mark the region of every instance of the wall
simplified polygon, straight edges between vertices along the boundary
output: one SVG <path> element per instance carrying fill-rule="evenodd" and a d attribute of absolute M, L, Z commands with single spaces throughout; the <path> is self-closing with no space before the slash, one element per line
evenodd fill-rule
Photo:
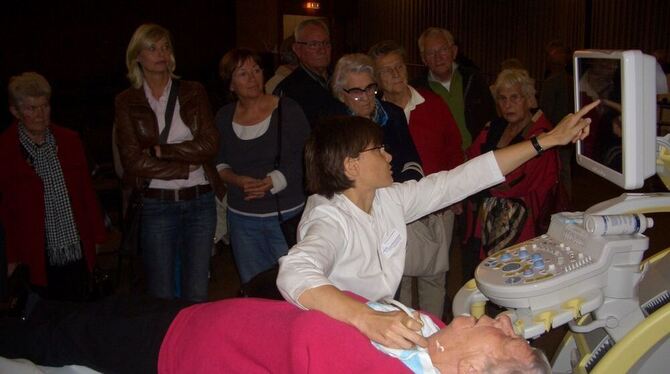
<path fill-rule="evenodd" d="M 461 52 L 474 61 L 491 80 L 495 78 L 502 60 L 513 57 L 520 59 L 528 68 L 532 76 L 541 79 L 544 69 L 544 46 L 549 40 L 560 39 L 574 48 L 640 48 L 648 52 L 657 48 L 670 49 L 670 2 L 657 0 L 461 0 L 444 1 L 436 0 L 362 0 L 352 3 L 347 2 L 347 6 L 354 6 L 347 24 L 346 48 L 350 51 L 364 51 L 377 42 L 384 39 L 395 39 L 407 48 L 410 63 L 421 64 L 416 41 L 423 30 L 430 26 L 444 27 L 453 32 L 459 44 Z"/>
<path fill-rule="evenodd" d="M 103 162 L 111 160 L 111 149 L 108 145 L 113 117 L 113 100 L 115 95 L 128 86 L 125 63 L 125 50 L 132 34 L 140 23 L 155 22 L 169 29 L 173 35 L 177 67 L 176 73 L 184 78 L 208 83 L 214 81 L 218 58 L 235 43 L 234 1 L 196 0 L 187 2 L 171 0 L 115 1 L 101 0 L 97 1 L 75 0 L 53 2 L 30 0 L 6 2 L 0 18 L 0 130 L 12 120 L 7 109 L 6 87 L 9 77 L 25 71 L 36 71 L 44 75 L 53 86 L 52 113 L 54 121 L 83 133 L 93 145 L 90 150 L 95 160 Z"/>

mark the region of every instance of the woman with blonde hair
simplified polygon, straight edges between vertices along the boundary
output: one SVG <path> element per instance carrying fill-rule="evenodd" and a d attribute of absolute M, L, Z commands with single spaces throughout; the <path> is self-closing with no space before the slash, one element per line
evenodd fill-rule
<path fill-rule="evenodd" d="M 471 264 L 464 274 L 471 275 L 480 258 L 487 252 L 493 252 L 510 245 L 521 242 L 541 234 L 538 230 L 548 208 L 553 200 L 558 183 L 559 160 L 556 149 L 538 153 L 539 154 L 507 175 L 504 183 L 483 192 L 469 201 L 467 239 L 468 253 L 471 258 Z M 467 151 L 469 158 L 527 140 L 536 138 L 540 135 L 549 132 L 553 127 L 542 112 L 534 108 L 536 103 L 534 81 L 524 69 L 506 69 L 499 74 L 493 87 L 500 116 L 488 123 Z"/>
<path fill-rule="evenodd" d="M 142 24 L 133 34 L 126 53 L 127 75 L 132 86 L 116 97 L 116 137 L 124 173 L 124 182 L 129 183 L 142 194 L 142 204 L 140 241 L 149 294 L 160 298 L 175 298 L 175 282 L 180 285 L 182 298 L 194 301 L 205 301 L 207 297 L 209 263 L 216 222 L 214 190 L 222 197 L 223 191 L 218 186 L 218 176 L 213 166 L 212 161 L 218 147 L 218 133 L 214 127 L 208 99 L 203 86 L 197 82 L 179 81 L 174 73 L 175 60 L 170 32 L 157 24 Z M 176 257 L 181 261 L 181 279 L 175 280 L 175 262 Z"/>

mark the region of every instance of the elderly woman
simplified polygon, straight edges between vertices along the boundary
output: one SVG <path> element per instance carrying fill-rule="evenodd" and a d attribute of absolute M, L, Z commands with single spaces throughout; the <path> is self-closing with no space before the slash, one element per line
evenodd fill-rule
<path fill-rule="evenodd" d="M 369 300 L 383 300 L 394 296 L 402 275 L 405 258 L 406 224 L 434 211 L 444 208 L 474 193 L 504 181 L 504 176 L 545 150 L 582 139 L 588 134 L 588 122 L 580 118 L 597 104 L 594 103 L 567 117 L 553 130 L 523 142 L 479 156 L 452 170 L 432 174 L 417 182 L 393 183 L 391 172 L 391 156 L 382 145 L 384 136 L 380 127 L 368 119 L 357 117 L 342 117 L 315 127 L 305 148 L 306 178 L 309 190 L 316 194 L 309 197 L 299 227 L 299 242 L 281 259 L 277 286 L 287 300 L 303 308 L 319 310 L 334 318 L 354 326 L 370 339 L 391 348 L 408 348 L 416 344 L 425 347 L 428 341 L 417 332 L 422 324 L 401 312 L 377 312 L 342 291 L 348 290 Z"/>
<path fill-rule="evenodd" d="M 393 177 L 394 181 L 401 182 L 413 179 L 417 180 L 423 177 L 423 171 L 418 154 L 409 131 L 406 118 L 401 108 L 390 102 L 380 100 L 376 97 L 379 87 L 374 74 L 374 64 L 371 58 L 363 54 L 358 53 L 345 55 L 338 60 L 332 78 L 332 94 L 344 104 L 340 109 L 338 114 L 360 116 L 371 120 L 379 125 L 383 129 L 384 139 L 382 144 L 395 155 L 392 163 Z"/>
<path fill-rule="evenodd" d="M 217 113 L 216 122 L 222 140 L 217 159 L 217 168 L 222 179 L 228 186 L 228 220 L 230 228 L 230 241 L 242 284 L 246 284 L 256 275 L 275 266 L 279 258 L 287 253 L 288 245 L 280 226 L 280 220 L 289 220 L 301 214 L 304 204 L 302 153 L 310 128 L 301 107 L 290 98 L 281 98 L 263 92 L 263 75 L 258 54 L 246 49 L 233 49 L 224 56 L 221 64 L 224 82 L 236 99 Z"/>
<path fill-rule="evenodd" d="M 177 80 L 174 74 L 175 62 L 170 33 L 158 24 L 143 24 L 135 31 L 128 46 L 126 60 L 131 87 L 116 97 L 116 138 L 124 170 L 124 180 L 143 193 L 140 241 L 149 295 L 161 298 L 175 298 L 175 282 L 180 283 L 181 295 L 186 300 L 201 301 L 207 300 L 209 263 L 216 222 L 215 202 L 213 188 L 217 186 L 218 176 L 211 162 L 218 147 L 218 133 L 214 127 L 206 92 L 200 83 Z M 175 261 L 178 257 L 181 264 L 181 278 L 175 280 Z"/>
<path fill-rule="evenodd" d="M 470 216 L 468 247 L 471 255 L 480 257 L 485 252 L 498 250 L 538 235 L 537 228 L 549 203 L 554 199 L 554 192 L 558 182 L 559 161 L 555 150 L 540 153 L 530 161 L 517 168 L 507 175 L 505 182 L 481 194 L 470 202 Z M 502 71 L 498 76 L 494 86 L 497 103 L 501 116 L 487 124 L 468 150 L 468 156 L 472 157 L 513 144 L 536 138 L 550 131 L 552 126 L 541 111 L 533 109 L 535 101 L 534 81 L 525 70 L 509 69 Z"/>
<path fill-rule="evenodd" d="M 408 79 L 404 49 L 395 42 L 390 40 L 378 43 L 369 49 L 369 55 L 374 61 L 376 77 L 383 92 L 382 100 L 390 102 L 403 109 L 409 126 L 409 131 L 421 159 L 424 172 L 428 175 L 439 171 L 452 169 L 464 161 L 464 154 L 461 145 L 461 136 L 457 125 L 448 107 L 438 95 L 425 88 L 416 89 L 408 84 Z M 410 235 L 408 241 L 408 256 L 406 262 L 406 274 L 401 284 L 400 300 L 410 306 L 412 297 L 411 276 L 417 276 L 419 303 L 421 309 L 438 316 L 442 316 L 446 295 L 446 272 L 449 268 L 449 250 L 453 230 L 454 212 L 461 214 L 461 204 L 457 203 L 449 210 L 425 217 L 425 226 L 420 230 L 423 234 L 415 239 Z M 408 233 L 411 233 L 414 227 L 408 227 Z"/>
<path fill-rule="evenodd" d="M 50 118 L 51 87 L 43 76 L 33 72 L 11 77 L 8 88 L 10 111 L 17 120 L 0 137 L 0 162 L 2 169 L 0 176 L 0 218 L 5 230 L 7 259 L 10 275 L 18 263 L 28 266 L 31 283 L 39 294 L 49 299 L 82 300 L 87 296 L 88 276 L 95 262 L 95 245 L 103 242 L 106 236 L 99 205 L 92 186 L 83 147 L 77 134 L 70 130 L 52 124 Z"/>

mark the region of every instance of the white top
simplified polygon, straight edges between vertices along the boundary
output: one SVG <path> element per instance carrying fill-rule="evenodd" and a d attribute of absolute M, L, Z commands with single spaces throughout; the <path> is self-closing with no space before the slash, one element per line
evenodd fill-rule
<path fill-rule="evenodd" d="M 489 152 L 465 163 L 450 171 L 438 172 L 416 181 L 394 184 L 389 187 L 377 190 L 370 214 L 361 210 L 343 194 L 336 194 L 330 200 L 321 195 L 313 195 L 308 198 L 298 231 L 298 243 L 286 255 L 279 259 L 280 268 L 277 280 L 278 288 L 286 300 L 300 307 L 298 299 L 305 290 L 325 285 L 332 285 L 341 290 L 347 290 L 373 301 L 393 297 L 399 284 L 404 268 L 407 235 L 406 224 L 430 213 L 453 204 L 477 192 L 502 182 L 504 178 L 493 155 Z"/>
<path fill-rule="evenodd" d="M 425 102 L 425 100 L 422 95 L 411 86 L 408 85 L 410 92 L 410 99 L 406 105 L 403 109 L 406 117 L 408 125 L 410 121 L 411 112 L 419 105 Z"/>
<path fill-rule="evenodd" d="M 272 114 L 271 112 L 266 118 L 255 124 L 251 125 L 242 125 L 233 121 L 232 124 L 233 130 L 239 139 L 244 140 L 252 140 L 260 137 L 266 133 L 271 122 Z M 266 174 L 271 178 L 273 185 L 270 191 L 273 194 L 280 192 L 287 187 L 287 181 L 283 173 L 278 170 L 274 170 Z M 274 212 L 269 214 L 263 215 L 250 214 L 238 211 L 229 207 L 232 210 L 243 215 L 260 216 L 271 216 L 276 214 Z M 216 164 L 217 171 L 232 167 L 225 163 Z"/>
<path fill-rule="evenodd" d="M 199 167 L 194 171 L 190 171 L 188 179 L 173 179 L 169 180 L 157 179 L 152 179 L 149 186 L 150 188 L 173 189 L 180 189 L 197 185 L 208 184 L 203 168 Z M 171 79 L 158 100 L 154 98 L 148 85 L 145 80 L 143 85 L 146 97 L 150 106 L 157 118 L 159 134 L 165 127 L 165 114 L 170 91 L 172 84 Z M 180 116 L 180 105 L 177 97 L 172 122 L 166 143 L 169 144 L 176 144 L 188 141 L 193 140 L 193 136 L 190 130 L 185 124 Z"/>
<path fill-rule="evenodd" d="M 447 89 L 447 91 L 450 91 L 451 81 L 452 83 L 453 76 L 458 66 L 454 61 L 452 64 L 452 72 L 451 76 L 449 80 L 443 81 L 438 78 L 430 71 L 428 73 L 428 80 L 430 81 L 434 81 L 440 83 L 443 87 Z"/>

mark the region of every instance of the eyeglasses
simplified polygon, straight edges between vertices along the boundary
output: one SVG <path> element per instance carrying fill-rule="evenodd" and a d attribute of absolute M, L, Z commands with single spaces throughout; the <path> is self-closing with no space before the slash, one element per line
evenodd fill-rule
<path fill-rule="evenodd" d="M 377 150 L 381 151 L 379 152 L 385 151 L 387 147 L 384 145 L 380 145 L 378 146 L 367 148 L 359 152 L 362 153 Z"/>
<path fill-rule="evenodd" d="M 39 111 L 43 111 L 42 112 L 46 111 L 50 109 L 50 103 L 44 103 L 46 104 L 37 105 L 33 105 L 25 104 L 21 105 L 18 107 L 21 112 L 31 115 Z"/>
<path fill-rule="evenodd" d="M 359 101 L 365 98 L 368 98 L 368 95 L 376 95 L 378 92 L 378 86 L 376 83 L 372 83 L 365 87 L 366 88 L 361 88 L 355 87 L 347 89 L 343 88 L 343 91 L 351 96 L 355 101 Z"/>
<path fill-rule="evenodd" d="M 513 94 L 508 97 L 506 96 L 499 95 L 495 98 L 499 105 L 504 105 L 508 102 L 512 104 L 519 104 L 525 97 L 524 95 L 514 94 Z"/>
<path fill-rule="evenodd" d="M 434 58 L 438 55 L 446 55 L 446 54 L 451 52 L 452 49 L 451 49 L 453 45 L 445 45 L 441 47 L 433 50 L 428 50 L 424 51 L 424 58 Z"/>
<path fill-rule="evenodd" d="M 325 41 L 311 41 L 307 42 L 297 41 L 294 43 L 306 46 L 308 49 L 312 50 L 316 50 L 320 48 L 330 48 L 331 44 L 331 42 L 327 40 Z"/>

